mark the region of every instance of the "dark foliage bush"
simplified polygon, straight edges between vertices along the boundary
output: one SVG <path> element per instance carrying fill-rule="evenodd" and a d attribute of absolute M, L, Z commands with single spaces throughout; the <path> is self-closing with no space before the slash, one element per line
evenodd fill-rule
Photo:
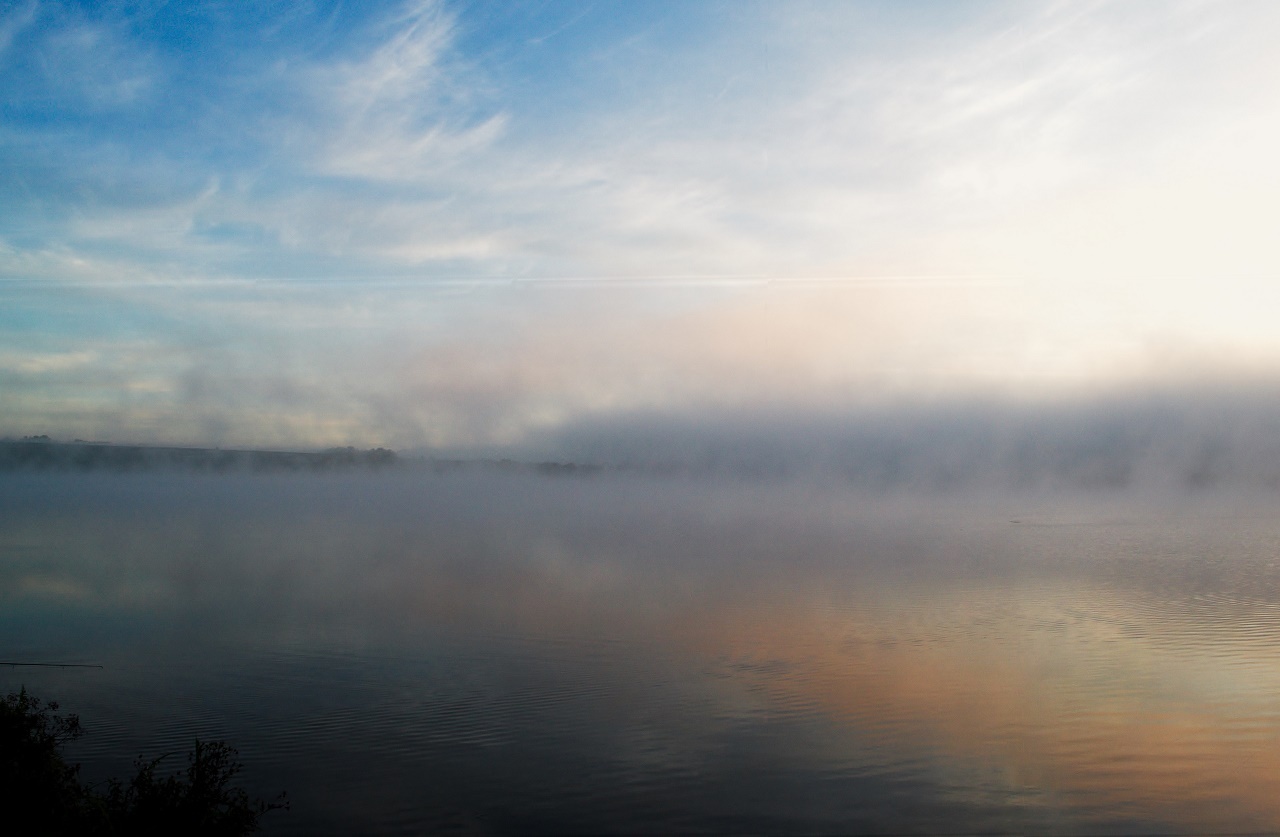
<path fill-rule="evenodd" d="M 235 749 L 222 742 L 196 742 L 184 771 L 159 776 L 159 767 L 168 756 L 135 762 L 136 774 L 126 783 L 113 778 L 103 791 L 80 782 L 77 765 L 68 765 L 62 756 L 61 746 L 83 734 L 77 715 L 59 715 L 57 702 L 44 703 L 23 691 L 7 695 L 0 704 L 0 807 L 11 822 L 26 823 L 26 833 L 57 835 L 141 835 L 178 834 L 218 836 L 243 835 L 257 831 L 260 817 L 270 810 L 288 807 L 283 794 L 272 803 L 252 799 L 231 782 L 240 770 Z"/>

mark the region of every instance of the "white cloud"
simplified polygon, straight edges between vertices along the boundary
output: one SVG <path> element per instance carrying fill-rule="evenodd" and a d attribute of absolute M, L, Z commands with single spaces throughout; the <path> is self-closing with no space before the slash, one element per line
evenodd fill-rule
<path fill-rule="evenodd" d="M 104 109 L 128 106 L 144 98 L 153 88 L 158 70 L 142 49 L 119 32 L 107 26 L 79 22 L 57 29 L 44 40 L 40 53 L 46 74 L 53 85 L 78 98 L 89 107 Z"/>
<path fill-rule="evenodd" d="M 24 375 L 45 375 L 51 373 L 59 373 L 83 368 L 95 362 L 98 358 L 97 353 L 90 351 L 32 352 L 9 351 L 0 351 L 0 370 L 14 372 Z"/>
<path fill-rule="evenodd" d="M 449 64 L 454 37 L 454 21 L 440 3 L 429 0 L 410 4 L 380 27 L 381 40 L 359 57 L 310 70 L 310 95 L 320 104 L 322 123 L 312 127 L 324 132 L 316 144 L 318 169 L 322 172 L 352 177 L 403 181 L 443 175 L 465 158 L 492 145 L 502 132 L 506 120 L 500 112 L 477 118 L 466 108 L 467 88 Z"/>
<path fill-rule="evenodd" d="M 0 15 L 0 57 L 4 57 L 18 34 L 31 25 L 37 17 L 38 7 L 36 0 L 28 0 L 24 4 L 12 6 L 8 12 Z"/>

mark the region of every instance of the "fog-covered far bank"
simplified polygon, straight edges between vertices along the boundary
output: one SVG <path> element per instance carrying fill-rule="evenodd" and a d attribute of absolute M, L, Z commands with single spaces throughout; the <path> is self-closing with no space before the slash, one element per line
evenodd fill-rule
<path fill-rule="evenodd" d="M 109 444 L 33 437 L 0 440 L 0 471 L 335 471 L 358 470 L 425 472 L 469 470 L 575 477 L 620 474 L 774 482 L 794 481 L 841 485 L 874 492 L 938 494 L 956 492 L 983 492 L 1280 490 L 1280 398 L 1259 388 L 1205 388 L 1031 404 L 990 399 L 838 410 L 732 409 L 599 416 L 572 420 L 507 445 L 466 448 L 267 450 Z"/>
<path fill-rule="evenodd" d="M 381 469 L 394 466 L 397 461 L 395 452 L 382 448 L 360 450 L 350 447 L 311 451 L 258 450 L 114 444 L 82 441 L 60 442 L 43 435 L 18 440 L 0 439 L 0 471 L 143 471 L 166 470 L 191 471 L 312 471 L 363 469 Z"/>
<path fill-rule="evenodd" d="M 233 449 L 104 443 L 79 440 L 63 442 L 41 435 L 19 439 L 0 439 L 0 471 L 109 472 L 329 472 L 402 470 L 448 472 L 466 469 L 480 469 L 504 472 L 529 472 L 545 475 L 590 475 L 604 470 L 598 466 L 570 462 L 524 461 L 507 458 L 450 458 L 420 454 L 405 458 L 386 448 L 358 449 L 350 446 L 320 450 Z"/>
<path fill-rule="evenodd" d="M 1280 489 L 1280 396 L 1221 388 L 1179 391 L 1051 403 L 1014 403 L 991 400 L 884 407 L 876 410 L 790 412 L 782 407 L 749 411 L 722 410 L 680 414 L 639 414 L 578 421 L 545 433 L 531 445 L 531 456 L 593 463 L 605 467 L 661 473 L 692 473 L 767 479 L 812 478 L 876 490 L 941 491 L 976 489 L 1018 490 L 1084 490 L 1167 489 L 1200 491 L 1218 487 Z"/>

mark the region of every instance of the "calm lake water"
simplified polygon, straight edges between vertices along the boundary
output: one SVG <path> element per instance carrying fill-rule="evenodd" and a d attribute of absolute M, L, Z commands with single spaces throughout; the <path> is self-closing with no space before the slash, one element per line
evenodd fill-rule
<path fill-rule="evenodd" d="M 1280 498 L 1202 494 L 1156 502 L 1117 494 L 1016 498 L 878 497 L 796 484 L 751 485 L 613 476 L 578 478 L 460 472 L 351 475 L 0 475 L 0 657 L 103 664 L 104 669 L 0 669 L 5 691 L 22 686 L 80 715 L 87 733 L 68 753 L 92 780 L 128 773 L 134 756 L 186 751 L 194 737 L 227 739 L 240 749 L 246 787 L 265 798 L 287 789 L 293 809 L 264 819 L 265 833 L 1023 833 L 1085 834 L 1280 831 Z"/>

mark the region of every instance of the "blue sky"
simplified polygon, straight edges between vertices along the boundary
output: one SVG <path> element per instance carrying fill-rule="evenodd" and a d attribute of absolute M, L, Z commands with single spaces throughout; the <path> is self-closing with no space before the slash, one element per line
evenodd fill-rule
<path fill-rule="evenodd" d="M 0 16 L 0 434 L 226 444 L 423 446 L 441 450 L 514 449 L 559 428 L 643 414 L 768 410 L 826 411 L 977 396 L 1032 401 L 1205 379 L 1271 377 L 1280 359 L 1277 223 L 1280 9 L 1269 3 L 369 3 L 209 4 L 13 2 Z"/>

